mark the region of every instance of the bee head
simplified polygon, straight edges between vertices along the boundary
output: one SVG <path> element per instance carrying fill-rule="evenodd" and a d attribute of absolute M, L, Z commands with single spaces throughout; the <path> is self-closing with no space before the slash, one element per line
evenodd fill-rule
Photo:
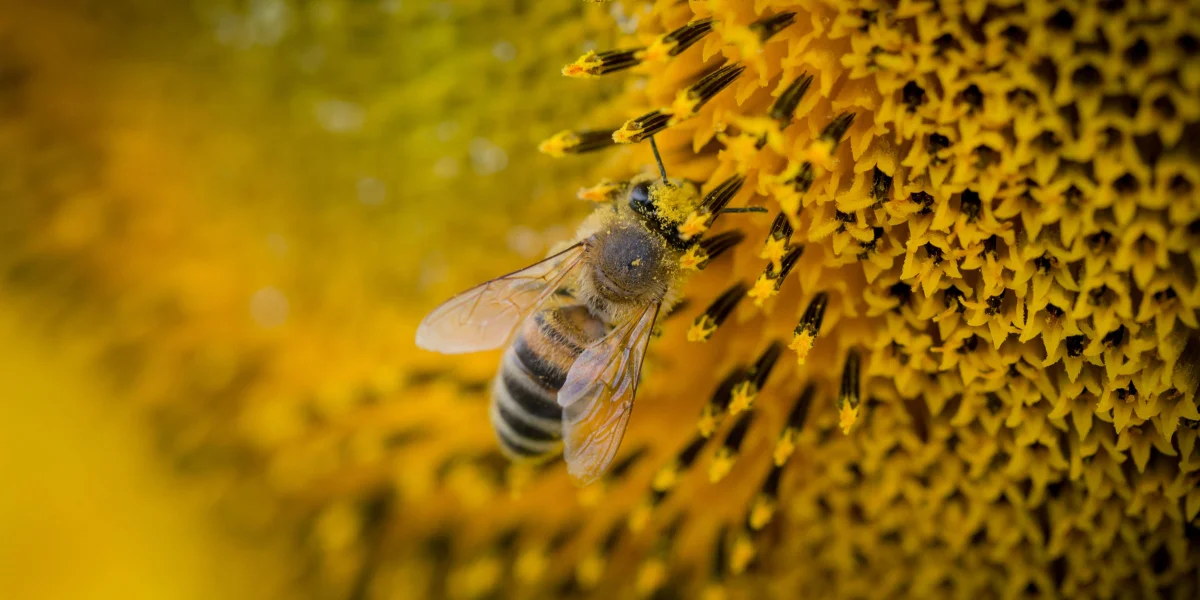
<path fill-rule="evenodd" d="M 680 249 L 688 247 L 690 243 L 680 238 L 678 227 L 699 204 L 698 186 L 693 182 L 673 179 L 665 183 L 655 178 L 648 177 L 634 179 L 627 188 L 626 201 L 630 209 L 649 230 L 659 235 L 671 246 Z"/>
<path fill-rule="evenodd" d="M 657 218 L 657 209 L 655 206 L 651 192 L 651 187 L 655 183 L 651 180 L 645 180 L 631 185 L 628 194 L 628 203 L 630 207 L 635 213 L 644 218 Z"/>

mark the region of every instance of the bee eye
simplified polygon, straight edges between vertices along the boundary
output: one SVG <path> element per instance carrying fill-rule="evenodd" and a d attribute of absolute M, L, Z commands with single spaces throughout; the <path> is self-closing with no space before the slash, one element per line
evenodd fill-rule
<path fill-rule="evenodd" d="M 630 190 L 629 195 L 629 205 L 636 211 L 642 214 L 649 214 L 655 212 L 655 208 L 652 201 L 650 191 L 650 182 L 643 182 L 633 186 Z"/>

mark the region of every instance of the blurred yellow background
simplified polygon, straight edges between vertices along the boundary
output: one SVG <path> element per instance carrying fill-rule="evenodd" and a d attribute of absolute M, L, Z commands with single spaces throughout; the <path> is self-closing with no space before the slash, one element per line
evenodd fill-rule
<path fill-rule="evenodd" d="M 558 225 L 574 208 L 544 209 L 581 167 L 536 155 L 536 143 L 579 114 L 579 105 L 557 101 L 570 86 L 538 53 L 573 56 L 602 14 L 578 3 L 532 16 L 518 14 L 520 3 L 440 2 L 57 0 L 50 2 L 0 1 L 0 471 L 0 598 L 266 598 L 288 593 L 307 567 L 295 565 L 295 517 L 272 503 L 290 475 L 264 463 L 284 455 L 311 410 L 336 415 L 365 384 L 387 392 L 412 364 L 411 328 L 432 299 L 541 252 L 569 232 Z M 538 35 L 564 22 L 573 32 L 548 42 Z M 486 359 L 475 363 L 480 375 L 491 369 Z M 455 246 L 454 237 L 470 235 L 472 242 Z"/>
<path fill-rule="evenodd" d="M 8 305 L 0 321 L 0 427 L 0 470 L 5 480 L 0 499 L 0 595 L 6 598 L 146 599 L 273 598 L 284 589 L 283 567 L 269 539 L 250 546 L 227 535 L 211 514 L 211 498 L 167 469 L 149 441 L 144 423 L 101 382 L 83 355 L 41 339 L 26 325 L 16 322 Z"/>

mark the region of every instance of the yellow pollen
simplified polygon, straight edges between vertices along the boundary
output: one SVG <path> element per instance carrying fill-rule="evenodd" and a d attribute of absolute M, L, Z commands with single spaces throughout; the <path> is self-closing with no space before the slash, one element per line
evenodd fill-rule
<path fill-rule="evenodd" d="M 667 571 L 666 566 L 661 559 L 652 559 L 643 564 L 638 573 L 635 585 L 636 590 L 640 597 L 645 597 L 650 595 L 661 587 L 666 579 Z"/>
<path fill-rule="evenodd" d="M 780 204 L 781 210 L 789 215 L 796 215 L 800 209 L 802 200 L 801 195 L 797 192 L 789 185 L 778 185 L 773 187 L 775 195 Z"/>
<path fill-rule="evenodd" d="M 669 465 L 659 470 L 656 474 L 651 484 L 652 489 L 659 492 L 664 492 L 673 488 L 676 484 L 678 480 L 678 471 L 675 465 Z"/>
<path fill-rule="evenodd" d="M 714 483 L 718 482 L 729 474 L 737 460 L 737 456 L 727 448 L 723 447 L 718 449 L 711 460 L 708 473 L 710 482 Z"/>
<path fill-rule="evenodd" d="M 619 129 L 613 132 L 612 137 L 614 141 L 619 144 L 627 144 L 632 142 L 631 138 L 639 132 L 628 121 Z"/>
<path fill-rule="evenodd" d="M 701 416 L 698 421 L 697 427 L 702 437 L 709 438 L 713 434 L 718 424 L 718 419 L 719 415 L 712 405 L 706 404 L 702 410 Z"/>
<path fill-rule="evenodd" d="M 598 203 L 605 202 L 612 200 L 619 191 L 624 187 L 622 183 L 606 179 L 594 186 L 580 189 L 576 197 L 582 200 L 586 200 Z"/>
<path fill-rule="evenodd" d="M 678 228 L 680 236 L 683 240 L 688 240 L 700 235 L 707 231 L 710 215 L 697 212 L 692 212 L 683 222 Z"/>
<path fill-rule="evenodd" d="M 636 56 L 645 62 L 655 62 L 660 61 L 668 57 L 671 50 L 675 47 L 676 43 L 664 41 L 665 35 L 657 38 L 644 50 Z"/>
<path fill-rule="evenodd" d="M 694 184 L 686 183 L 682 185 L 656 185 L 652 187 L 652 198 L 658 215 L 666 221 L 674 223 L 683 221 L 695 211 L 700 201 L 699 191 Z"/>
<path fill-rule="evenodd" d="M 762 52 L 762 45 L 759 34 L 744 26 L 731 24 L 722 30 L 723 36 L 733 44 L 736 45 L 744 56 L 752 57 L 756 57 Z"/>
<path fill-rule="evenodd" d="M 769 277 L 765 274 L 761 274 L 756 281 L 752 288 L 748 291 L 747 295 L 754 300 L 754 305 L 761 308 L 764 304 L 765 300 L 777 294 L 777 280 Z"/>
<path fill-rule="evenodd" d="M 839 425 L 844 434 L 848 434 L 856 422 L 858 414 L 858 408 L 849 406 L 849 404 L 845 404 L 839 411 Z"/>
<path fill-rule="evenodd" d="M 760 494 L 755 500 L 749 516 L 749 524 L 752 530 L 761 530 L 773 517 L 776 507 L 776 502 L 766 495 Z"/>
<path fill-rule="evenodd" d="M 546 568 L 548 563 L 546 555 L 541 551 L 530 550 L 521 553 L 518 557 L 515 566 L 515 574 L 518 580 L 527 584 L 531 584 L 539 581 Z"/>
<path fill-rule="evenodd" d="M 789 427 L 785 429 L 777 443 L 773 453 L 773 459 L 775 466 L 783 466 L 788 461 L 795 450 L 795 440 L 797 433 L 793 428 Z"/>
<path fill-rule="evenodd" d="M 778 238 L 771 237 L 766 242 L 759 256 L 759 257 L 770 261 L 775 272 L 779 272 L 782 268 L 782 258 L 786 255 L 789 248 L 789 244 L 786 238 Z"/>
<path fill-rule="evenodd" d="M 827 140 L 816 140 L 804 151 L 804 158 L 810 162 L 815 167 L 819 167 L 826 170 L 831 170 L 831 160 L 834 147 L 834 142 Z"/>
<path fill-rule="evenodd" d="M 717 326 L 713 318 L 708 315 L 702 315 L 688 330 L 686 335 L 688 342 L 706 342 L 716 330 Z"/>
<path fill-rule="evenodd" d="M 751 408 L 758 393 L 757 387 L 751 382 L 745 381 L 736 385 L 731 392 L 731 400 L 729 406 L 729 411 L 730 415 L 736 415 Z"/>
<path fill-rule="evenodd" d="M 589 51 L 574 62 L 563 67 L 562 74 L 569 77 L 577 77 L 584 78 L 596 76 L 595 70 L 601 67 L 603 63 L 598 57 L 596 51 Z"/>
<path fill-rule="evenodd" d="M 723 133 L 718 133 L 714 136 L 720 141 L 724 148 L 723 152 L 736 164 L 741 165 L 750 163 L 759 150 L 756 146 L 758 140 L 749 134 L 741 133 L 735 135 L 731 135 Z M 743 172 L 739 167 L 739 172 Z"/>
<path fill-rule="evenodd" d="M 640 117 L 636 117 L 627 121 L 617 130 L 613 132 L 612 137 L 613 141 L 619 144 L 627 144 L 642 140 L 640 137 L 646 131 L 644 127 L 638 124 Z M 668 109 L 660 109 L 656 112 L 661 116 L 671 117 L 673 113 Z"/>
<path fill-rule="evenodd" d="M 789 345 L 789 349 L 794 350 L 797 354 L 797 360 L 799 365 L 804 365 L 808 354 L 815 344 L 815 338 L 806 328 L 795 334 L 793 339 Z"/>
<path fill-rule="evenodd" d="M 488 557 L 476 561 L 463 569 L 457 575 L 450 578 L 451 585 L 454 589 L 456 596 L 472 598 L 479 597 L 491 590 L 497 585 L 503 569 L 501 561 L 494 557 Z"/>
<path fill-rule="evenodd" d="M 560 158 L 564 156 L 569 149 L 577 146 L 580 142 L 579 136 L 574 132 L 570 130 L 565 130 L 556 134 L 544 141 L 539 146 L 539 151 L 556 158 Z"/>
<path fill-rule="evenodd" d="M 693 96 L 686 90 L 681 90 L 677 95 L 671 106 L 671 112 L 674 112 L 669 124 L 674 125 L 690 119 L 695 116 L 698 109 L 701 103 L 701 98 Z"/>
<path fill-rule="evenodd" d="M 606 562 L 601 554 L 597 552 L 592 552 L 587 555 L 578 565 L 576 569 L 576 576 L 581 586 L 587 589 L 594 588 L 603 575 L 606 566 Z"/>
<path fill-rule="evenodd" d="M 741 132 L 741 136 L 756 146 L 760 139 L 765 141 L 774 148 L 779 148 L 782 144 L 782 139 L 778 124 L 775 120 L 765 117 L 739 117 L 735 116 L 733 122 Z"/>
<path fill-rule="evenodd" d="M 735 542 L 731 551 L 730 558 L 730 571 L 735 575 L 739 575 L 744 572 L 756 554 L 753 542 L 747 534 L 741 534 Z"/>
<path fill-rule="evenodd" d="M 683 255 L 680 259 L 680 267 L 685 270 L 691 270 L 698 271 L 708 262 L 708 257 L 703 248 L 697 245 L 690 248 Z"/>

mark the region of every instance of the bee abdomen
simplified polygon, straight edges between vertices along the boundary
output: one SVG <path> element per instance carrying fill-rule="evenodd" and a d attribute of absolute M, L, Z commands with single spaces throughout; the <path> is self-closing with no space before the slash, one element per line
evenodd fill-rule
<path fill-rule="evenodd" d="M 514 458 L 535 459 L 557 451 L 561 434 L 561 426 L 558 421 L 549 420 L 523 413 L 520 405 L 509 392 L 509 383 L 513 380 L 502 370 L 494 385 L 490 413 L 493 428 L 504 452 Z M 555 403 L 554 408 L 562 413 Z"/>
<path fill-rule="evenodd" d="M 531 316 L 519 330 L 513 343 L 505 353 L 493 389 L 491 413 L 492 423 L 503 449 L 512 457 L 523 459 L 539 458 L 559 450 L 562 433 L 562 410 L 557 401 L 558 390 L 563 386 L 571 366 L 589 343 L 603 331 L 603 326 L 580 305 L 543 311 Z"/>
<path fill-rule="evenodd" d="M 557 451 L 560 446 L 562 409 L 557 403 L 557 390 L 547 387 L 540 378 L 529 370 L 518 355 L 515 345 L 506 352 L 493 388 L 491 414 L 492 425 L 503 450 L 511 457 L 519 459 L 536 459 Z"/>
<path fill-rule="evenodd" d="M 557 390 L 544 387 L 535 380 L 533 375 L 517 364 L 520 360 L 515 357 L 506 356 L 505 364 L 500 375 L 501 383 L 497 391 L 501 392 L 510 412 L 520 413 L 534 420 L 547 421 L 556 425 L 560 420 L 562 412 L 557 402 Z"/>
<path fill-rule="evenodd" d="M 513 351 L 525 370 L 536 378 L 548 388 L 557 391 L 564 385 L 568 371 L 567 366 L 547 359 L 542 356 L 532 349 L 522 336 L 518 336 L 513 345 Z M 572 356 L 577 356 L 578 352 L 572 352 Z"/>

